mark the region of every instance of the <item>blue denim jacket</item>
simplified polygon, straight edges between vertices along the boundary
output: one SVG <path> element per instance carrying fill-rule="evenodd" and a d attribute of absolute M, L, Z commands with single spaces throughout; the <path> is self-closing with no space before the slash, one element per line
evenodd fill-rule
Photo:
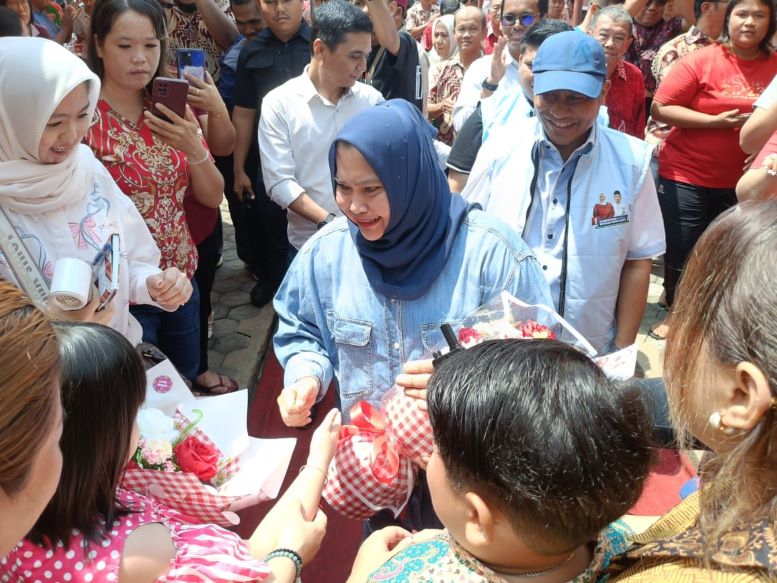
<path fill-rule="evenodd" d="M 431 357 L 432 350 L 445 345 L 439 326 L 443 323 L 456 323 L 504 290 L 530 304 L 553 305 L 547 284 L 536 259 L 522 240 L 505 224 L 480 210 L 471 210 L 461 226 L 445 268 L 426 293 L 418 300 L 404 301 L 380 295 L 369 285 L 345 218 L 333 221 L 305 244 L 295 259 L 274 300 L 274 306 L 279 318 L 279 327 L 274 339 L 275 352 L 285 371 L 285 387 L 306 376 L 316 376 L 321 383 L 320 401 L 335 374 L 339 385 L 342 411 L 347 422 L 349 409 L 362 398 L 377 406 L 383 394 L 391 388 L 405 361 Z"/>

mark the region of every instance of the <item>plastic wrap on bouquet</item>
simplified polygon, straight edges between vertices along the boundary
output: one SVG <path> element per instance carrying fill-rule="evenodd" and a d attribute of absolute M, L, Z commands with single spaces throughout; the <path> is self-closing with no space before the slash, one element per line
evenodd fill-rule
<path fill-rule="evenodd" d="M 122 486 L 145 495 L 151 495 L 195 522 L 205 522 L 228 526 L 239 524 L 237 511 L 277 496 L 286 473 L 297 439 L 259 439 L 248 436 L 245 420 L 248 403 L 246 390 L 195 400 L 173 369 L 155 367 L 147 371 L 147 398 L 138 420 L 141 439 L 148 447 L 140 447 L 126 470 Z M 147 407 L 149 403 L 164 406 L 166 410 Z"/>
<path fill-rule="evenodd" d="M 364 401 L 360 401 L 351 410 L 351 424 L 341 427 L 337 450 L 328 471 L 328 480 L 323 492 L 323 497 L 335 511 L 349 518 L 365 520 L 383 509 L 390 509 L 397 517 L 410 497 L 415 480 L 416 471 L 410 458 L 400 453 L 388 428 L 386 416 Z"/>
<path fill-rule="evenodd" d="M 487 340 L 515 338 L 550 338 L 575 346 L 593 358 L 597 352 L 590 343 L 555 311 L 547 306 L 527 304 L 515 298 L 505 291 L 501 294 L 465 318 L 459 326 L 454 327 L 461 345 L 466 348 Z M 444 349 L 441 344 L 440 349 Z"/>

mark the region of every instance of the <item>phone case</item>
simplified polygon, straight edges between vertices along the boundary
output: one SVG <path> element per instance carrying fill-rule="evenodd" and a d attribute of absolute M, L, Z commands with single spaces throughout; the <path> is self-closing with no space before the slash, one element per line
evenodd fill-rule
<path fill-rule="evenodd" d="M 110 240 L 110 242 L 106 243 L 94 259 L 93 266 L 93 271 L 98 290 L 99 300 L 97 311 L 100 311 L 106 307 L 117 293 L 119 285 L 120 237 L 118 234 L 112 234 Z"/>
<path fill-rule="evenodd" d="M 186 105 L 189 85 L 187 81 L 174 78 L 158 77 L 154 79 L 152 90 L 152 100 L 154 104 L 161 103 L 181 117 L 185 116 Z M 171 121 L 154 106 L 153 113 L 167 121 Z"/>
<path fill-rule="evenodd" d="M 177 50 L 177 69 L 179 78 L 184 79 L 184 74 L 188 73 L 204 81 L 205 80 L 206 60 L 206 55 L 203 49 L 182 48 Z"/>

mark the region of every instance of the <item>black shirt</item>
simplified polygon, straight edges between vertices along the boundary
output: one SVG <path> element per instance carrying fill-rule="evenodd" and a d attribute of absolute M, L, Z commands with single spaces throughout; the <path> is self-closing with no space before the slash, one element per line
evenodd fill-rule
<path fill-rule="evenodd" d="M 457 134 L 448 157 L 446 167 L 463 174 L 470 174 L 476 158 L 482 143 L 483 126 L 482 119 L 482 113 L 480 107 L 479 102 L 476 109 L 465 122 L 461 129 Z"/>
<path fill-rule="evenodd" d="M 262 30 L 257 37 L 245 45 L 241 51 L 238 59 L 233 97 L 234 105 L 245 108 L 261 110 L 261 101 L 268 92 L 302 73 L 306 65 L 310 63 L 311 31 L 304 19 L 295 36 L 285 43 L 276 37 L 268 27 Z"/>
<path fill-rule="evenodd" d="M 422 110 L 423 106 L 422 84 L 421 79 L 422 74 L 416 40 L 406 31 L 399 31 L 400 46 L 397 56 L 378 46 L 374 47 L 368 59 L 367 72 L 374 71 L 371 76 L 371 84 L 388 100 L 398 98 L 404 99 Z"/>

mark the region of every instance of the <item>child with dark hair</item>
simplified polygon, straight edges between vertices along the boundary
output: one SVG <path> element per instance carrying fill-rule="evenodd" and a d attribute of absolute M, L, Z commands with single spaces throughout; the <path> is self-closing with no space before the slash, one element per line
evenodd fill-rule
<path fill-rule="evenodd" d="M 615 554 L 627 547 L 628 528 L 618 520 L 637 500 L 648 472 L 650 426 L 640 398 L 617 388 L 590 359 L 570 346 L 547 340 L 489 341 L 449 357 L 436 368 L 429 385 L 428 405 L 436 446 L 426 471 L 435 511 L 447 530 L 427 531 L 411 536 L 400 529 L 380 530 L 363 545 L 349 581 L 455 581 L 459 583 L 520 581 L 526 578 L 541 582 L 595 581 Z M 383 563 L 377 570 L 366 576 L 372 568 Z"/>
<path fill-rule="evenodd" d="M 212 524 L 197 523 L 153 498 L 122 488 L 124 468 L 138 446 L 137 414 L 146 396 L 146 376 L 141 358 L 129 342 L 115 330 L 96 324 L 61 323 L 54 324 L 60 346 L 62 407 L 65 417 L 60 444 L 62 452 L 62 475 L 55 493 L 28 535 L 0 563 L 0 581 L 29 581 L 44 580 L 77 583 L 123 581 L 121 583 L 203 581 L 217 583 L 258 582 L 277 583 L 298 581 L 300 569 L 316 553 L 325 532 L 326 518 L 318 508 L 327 466 L 333 456 L 339 429 L 339 414 L 333 409 L 313 435 L 307 466 L 276 503 L 248 541 L 242 540 L 234 533 Z"/>

